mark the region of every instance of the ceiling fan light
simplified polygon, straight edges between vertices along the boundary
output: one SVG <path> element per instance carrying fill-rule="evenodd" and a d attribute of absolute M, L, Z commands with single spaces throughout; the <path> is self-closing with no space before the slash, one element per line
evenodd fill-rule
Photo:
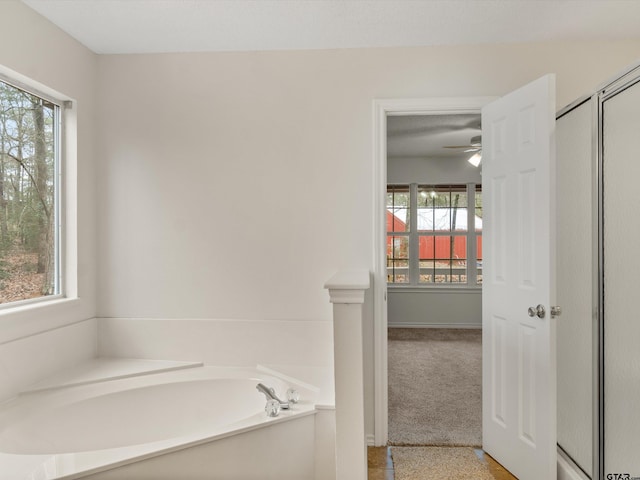
<path fill-rule="evenodd" d="M 481 161 L 481 152 L 477 152 L 469 158 L 468 161 L 471 164 L 475 167 L 477 167 L 480 165 Z"/>

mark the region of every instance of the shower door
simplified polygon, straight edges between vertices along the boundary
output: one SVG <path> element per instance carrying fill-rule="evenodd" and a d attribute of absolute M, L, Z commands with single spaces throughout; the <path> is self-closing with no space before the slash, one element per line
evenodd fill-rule
<path fill-rule="evenodd" d="M 556 226 L 557 230 L 557 299 L 562 308 L 562 315 L 557 324 L 557 409 L 558 427 L 557 440 L 560 448 L 589 478 L 593 478 L 593 394 L 594 372 L 593 366 L 594 314 L 597 296 L 593 292 L 594 259 L 593 236 L 595 221 L 591 206 L 595 198 L 592 139 L 593 122 L 592 101 L 587 99 L 560 114 L 556 120 L 557 146 L 556 178 L 557 182 Z"/>
<path fill-rule="evenodd" d="M 640 293 L 640 201 L 640 82 L 636 72 L 635 79 L 628 75 L 605 90 L 601 97 L 602 164 L 603 242 L 604 372 L 604 478 L 629 478 L 640 477 L 640 331 L 640 314 L 634 307 L 634 300 Z"/>

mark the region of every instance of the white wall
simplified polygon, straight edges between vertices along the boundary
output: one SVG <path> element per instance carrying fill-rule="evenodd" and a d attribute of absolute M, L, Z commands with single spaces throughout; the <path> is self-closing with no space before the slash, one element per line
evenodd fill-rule
<path fill-rule="evenodd" d="M 102 56 L 99 61 L 100 143 L 99 226 L 100 292 L 98 306 L 100 316 L 123 317 L 281 319 L 328 319 L 331 311 L 322 284 L 340 268 L 372 266 L 372 99 L 384 97 L 470 96 L 500 95 L 551 70 L 558 73 L 559 103 L 566 103 L 630 61 L 637 53 L 638 41 L 613 45 L 558 44 L 323 51 Z M 599 64 L 584 61 L 602 52 Z"/>
<path fill-rule="evenodd" d="M 333 331 L 331 322 L 321 321 L 250 321 L 218 319 L 201 320 L 187 319 L 158 319 L 100 318 L 98 322 L 98 356 L 156 359 L 203 362 L 210 365 L 254 367 L 258 364 L 269 365 L 301 365 L 317 367 L 328 367 L 327 371 L 333 371 Z"/>
<path fill-rule="evenodd" d="M 339 269 L 373 267 L 373 152 L 372 99 L 402 97 L 499 96 L 550 71 L 558 74 L 558 106 L 565 105 L 636 59 L 640 41 L 608 43 L 553 43 L 474 46 L 315 51 L 103 56 L 99 58 L 100 162 L 98 193 L 99 315 L 108 317 L 268 319 L 329 321 L 331 308 L 322 284 Z M 366 346 L 366 389 L 373 381 L 371 345 Z M 369 316 L 365 341 L 372 342 Z M 368 432 L 373 429 L 368 405 Z"/>
<path fill-rule="evenodd" d="M 391 284 L 388 288 L 388 323 L 390 327 L 481 327 L 482 294 L 481 289 L 458 291 L 451 289 L 444 290 L 408 289 L 402 287 L 394 288 Z M 410 183 L 439 184 L 455 183 L 460 184 L 472 183 L 480 184 L 482 180 L 480 169 L 469 164 L 465 158 L 399 158 L 389 157 L 387 161 L 387 184 L 406 184 Z"/>
<path fill-rule="evenodd" d="M 94 129 L 95 104 L 94 100 L 97 64 L 95 55 L 19 1 L 0 1 L 0 16 L 2 23 L 0 30 L 0 73 L 66 99 L 75 100 L 75 107 L 67 116 L 67 152 L 73 160 L 66 168 L 65 180 L 73 190 L 78 189 L 77 198 L 66 198 L 67 238 L 68 253 L 66 266 L 71 278 L 70 294 L 79 298 L 73 300 L 45 302 L 36 306 L 1 309 L 0 314 L 0 379 L 3 386 L 0 397 L 9 394 L 27 382 L 34 382 L 55 370 L 75 363 L 95 352 L 95 339 L 83 327 L 55 328 L 91 318 L 95 315 L 96 287 L 96 245 Z M 84 334 L 76 334 L 79 328 Z"/>
<path fill-rule="evenodd" d="M 444 289 L 440 291 L 412 289 L 388 289 L 388 327 L 419 327 L 460 328 L 481 327 L 482 321 L 482 291 L 475 289 L 461 292 L 450 289 Z"/>
<path fill-rule="evenodd" d="M 387 160 L 387 184 L 400 183 L 450 184 L 455 183 L 464 184 L 473 182 L 474 183 L 480 184 L 482 180 L 480 168 L 473 167 L 465 158 L 435 158 L 431 157 L 419 158 L 401 158 L 389 157 Z"/>

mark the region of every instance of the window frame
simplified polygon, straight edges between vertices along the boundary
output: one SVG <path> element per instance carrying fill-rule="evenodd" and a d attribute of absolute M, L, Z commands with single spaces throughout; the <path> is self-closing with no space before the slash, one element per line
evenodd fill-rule
<path fill-rule="evenodd" d="M 476 194 L 481 194 L 481 184 L 472 182 L 464 184 L 432 184 L 416 183 L 404 184 L 400 183 L 387 185 L 387 194 L 390 188 L 397 189 L 408 188 L 410 192 L 409 211 L 410 222 L 406 232 L 401 234 L 409 238 L 408 270 L 409 282 L 389 282 L 389 259 L 387 255 L 387 288 L 403 290 L 434 290 L 477 291 L 482 289 L 482 282 L 478 283 L 477 245 L 478 239 L 482 237 L 482 230 L 478 231 L 475 225 L 476 207 Z M 466 241 L 466 283 L 440 282 L 420 282 L 419 277 L 421 273 L 419 253 L 421 237 L 463 237 Z M 425 187 L 453 191 L 453 189 L 463 187 L 467 196 L 467 203 L 466 207 L 467 213 L 467 231 L 439 231 L 435 230 L 431 231 L 418 230 L 418 192 Z M 399 236 L 395 233 L 387 230 L 386 235 L 387 240 L 390 236 Z M 389 211 L 387 206 L 385 212 Z"/>
<path fill-rule="evenodd" d="M 64 216 L 65 208 L 64 201 L 66 196 L 64 190 L 65 147 L 64 149 L 66 136 L 65 127 L 65 110 L 72 106 L 72 102 L 44 92 L 12 77 L 0 72 L 0 81 L 17 89 L 41 99 L 53 105 L 53 116 L 54 120 L 53 131 L 54 165 L 53 178 L 54 192 L 53 196 L 54 248 L 54 293 L 37 297 L 4 303 L 0 303 L 0 313 L 4 314 L 43 304 L 67 299 L 65 279 L 66 269 Z"/>

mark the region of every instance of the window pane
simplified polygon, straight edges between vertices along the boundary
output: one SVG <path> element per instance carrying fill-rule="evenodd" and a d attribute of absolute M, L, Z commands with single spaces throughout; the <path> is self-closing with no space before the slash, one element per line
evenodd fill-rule
<path fill-rule="evenodd" d="M 466 236 L 437 236 L 421 235 L 419 238 L 419 250 L 420 260 L 427 259 L 445 259 L 458 260 L 464 262 L 466 261 L 466 245 L 467 241 Z"/>
<path fill-rule="evenodd" d="M 436 258 L 436 239 L 441 237 L 430 236 L 426 235 L 421 235 L 419 238 L 419 256 L 420 260 L 431 260 Z"/>
<path fill-rule="evenodd" d="M 467 207 L 460 207 L 458 208 L 451 208 L 451 222 L 452 230 L 455 231 L 464 232 L 468 230 L 468 226 Z"/>
<path fill-rule="evenodd" d="M 387 238 L 387 281 L 390 283 L 409 283 L 409 262 L 408 258 L 409 246 L 409 236 L 393 236 L 389 235 Z"/>
<path fill-rule="evenodd" d="M 403 186 L 392 186 L 387 187 L 387 232 L 402 232 L 410 230 L 410 187 L 405 185 Z"/>
<path fill-rule="evenodd" d="M 424 235 L 419 237 L 420 271 L 419 283 L 466 283 L 467 279 L 466 264 L 466 236 L 430 236 Z"/>
<path fill-rule="evenodd" d="M 418 231 L 448 232 L 453 231 L 467 231 L 467 194 L 465 185 L 439 186 L 428 186 L 422 185 L 418 187 Z"/>
<path fill-rule="evenodd" d="M 478 269 L 478 283 L 482 282 L 482 260 L 467 259 L 467 241 L 475 241 L 476 235 L 482 232 L 482 209 L 481 186 L 476 186 L 475 191 L 471 196 L 467 195 L 467 185 L 413 185 L 389 185 L 387 189 L 387 231 L 388 235 L 387 254 L 388 278 L 390 283 L 429 284 L 468 284 L 467 263 L 471 260 Z M 418 258 L 409 258 L 409 244 L 413 245 L 417 242 Z M 415 215 L 416 232 L 410 232 L 411 215 Z M 409 278 L 409 271 L 414 275 L 418 278 Z M 416 199 L 412 196 L 412 192 L 417 193 Z M 481 243 L 478 248 L 481 256 Z"/>
<path fill-rule="evenodd" d="M 0 304 L 59 293 L 56 278 L 56 206 L 57 116 L 57 107 L 49 102 L 6 83 L 0 81 Z"/>
<path fill-rule="evenodd" d="M 397 208 L 392 210 L 390 209 L 387 210 L 387 232 L 404 232 L 409 231 L 409 210 L 402 208 L 399 209 Z"/>
<path fill-rule="evenodd" d="M 439 208 L 427 207 L 427 208 L 418 208 L 418 231 L 429 232 L 451 232 L 451 210 L 448 208 Z"/>
<path fill-rule="evenodd" d="M 475 228 L 476 232 L 482 232 L 482 201 L 481 186 L 477 184 L 476 188 L 475 199 Z"/>
<path fill-rule="evenodd" d="M 466 265 L 467 253 L 467 240 L 466 236 L 456 236 L 450 237 L 451 253 L 451 259 L 458 262 L 461 265 Z"/>
<path fill-rule="evenodd" d="M 482 252 L 482 236 L 478 236 L 476 239 L 477 247 L 477 282 L 478 284 L 482 284 L 482 257 L 483 259 Z"/>
<path fill-rule="evenodd" d="M 435 260 L 427 260 L 421 259 L 419 263 L 420 263 L 420 274 L 419 283 L 435 283 Z"/>
<path fill-rule="evenodd" d="M 436 262 L 436 268 L 435 283 L 467 283 L 466 265 L 463 261 L 439 259 Z"/>
<path fill-rule="evenodd" d="M 418 188 L 419 206 L 423 206 L 439 208 L 462 207 L 467 207 L 467 200 L 466 185 L 440 185 L 436 186 L 420 185 Z"/>

